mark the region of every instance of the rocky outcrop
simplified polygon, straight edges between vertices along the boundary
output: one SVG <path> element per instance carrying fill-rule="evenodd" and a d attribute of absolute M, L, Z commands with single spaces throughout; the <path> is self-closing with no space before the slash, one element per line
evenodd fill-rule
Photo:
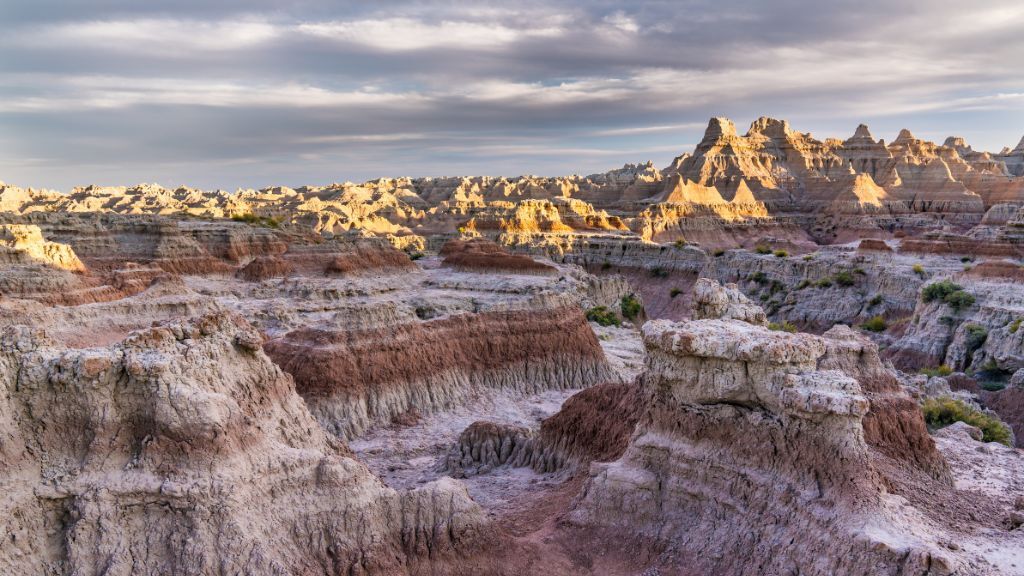
<path fill-rule="evenodd" d="M 441 469 L 457 478 L 487 473 L 501 467 L 528 467 L 539 473 L 567 472 L 571 474 L 595 461 L 601 462 L 615 459 L 622 455 L 646 404 L 639 396 L 639 388 L 633 383 L 603 383 L 581 391 L 569 398 L 557 413 L 543 420 L 539 430 L 535 430 L 483 421 L 475 422 L 464 430 L 446 458 Z"/>
<path fill-rule="evenodd" d="M 416 572 L 471 542 L 478 546 L 487 522 L 461 485 L 446 479 L 407 493 L 387 488 L 349 455 L 344 445 L 322 431 L 294 390 L 291 380 L 262 353 L 259 336 L 238 317 L 218 312 L 190 321 L 174 322 L 137 332 L 111 347 L 69 350 L 24 327 L 5 328 L 0 338 L 0 478 L 5 536 L 0 544 L 0 571 L 11 574 L 72 573 L 76 574 L 147 573 L 176 574 L 221 574 L 225 569 L 242 574 L 402 574 Z"/>
<path fill-rule="evenodd" d="M 570 519 L 575 525 L 598 527 L 665 545 L 688 569 L 707 574 L 801 573 L 806 574 L 963 574 L 983 572 L 984 560 L 937 546 L 938 535 L 913 512 L 889 505 L 888 487 L 902 480 L 892 474 L 890 457 L 876 453 L 865 421 L 875 406 L 861 382 L 869 377 L 863 342 L 851 347 L 850 335 L 834 334 L 825 338 L 771 331 L 736 320 L 705 320 L 677 324 L 656 320 L 643 327 L 648 356 L 641 386 L 653 399 L 622 459 L 592 466 L 592 478 Z M 919 471 L 919 481 L 948 485 L 949 479 L 936 479 Z M 945 464 L 930 445 L 935 462 Z"/>
<path fill-rule="evenodd" d="M 741 292 L 735 284 L 728 284 L 723 287 L 713 280 L 702 278 L 697 280 L 693 288 L 693 319 L 699 319 L 716 318 L 741 320 L 752 324 L 767 325 L 767 319 L 763 309 L 751 301 Z"/>
<path fill-rule="evenodd" d="M 266 343 L 266 351 L 276 362 L 295 377 L 297 389 L 324 427 L 343 437 L 356 436 L 372 424 L 387 423 L 413 409 L 424 412 L 454 405 L 479 390 L 506 389 L 525 391 L 580 388 L 615 379 L 593 334 L 579 308 L 563 307 L 456 314 L 429 320 L 398 323 L 379 328 L 350 330 L 323 328 L 302 328 Z"/>

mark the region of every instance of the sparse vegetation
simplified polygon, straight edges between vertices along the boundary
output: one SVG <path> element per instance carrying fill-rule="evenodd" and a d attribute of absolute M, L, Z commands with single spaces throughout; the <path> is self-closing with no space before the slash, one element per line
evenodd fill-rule
<path fill-rule="evenodd" d="M 675 248 L 682 248 L 686 246 L 687 246 L 687 242 L 683 239 L 678 239 L 673 244 Z"/>
<path fill-rule="evenodd" d="M 950 281 L 940 281 L 928 285 L 922 290 L 922 297 L 925 302 L 931 302 L 935 300 L 942 300 L 949 295 L 957 291 L 962 290 L 961 286 Z"/>
<path fill-rule="evenodd" d="M 415 261 L 420 259 L 424 257 L 424 254 L 420 252 L 411 252 L 413 253 L 408 253 L 408 258 L 409 256 L 410 260 Z"/>
<path fill-rule="evenodd" d="M 791 333 L 795 333 L 798 331 L 796 326 L 792 323 L 788 321 L 783 321 L 782 323 L 770 322 L 768 326 L 769 329 L 775 331 L 781 331 Z"/>
<path fill-rule="evenodd" d="M 669 271 L 659 266 L 657 266 L 650 269 L 649 272 L 652 277 L 659 278 L 665 278 L 669 276 Z"/>
<path fill-rule="evenodd" d="M 759 284 L 764 284 L 768 282 L 767 276 L 763 271 L 758 271 L 751 274 L 748 278 L 749 280 Z"/>
<path fill-rule="evenodd" d="M 983 326 L 971 323 L 965 326 L 965 346 L 969 354 L 980 349 L 986 340 L 988 335 L 988 330 Z"/>
<path fill-rule="evenodd" d="M 781 258 L 784 258 L 788 256 L 788 252 L 785 250 L 780 249 L 773 252 L 774 256 Z"/>
<path fill-rule="evenodd" d="M 813 284 L 817 287 L 822 288 L 830 288 L 832 285 L 832 281 L 827 277 L 819 280 Z"/>
<path fill-rule="evenodd" d="M 966 403 L 949 397 L 926 399 L 922 405 L 922 410 L 926 422 L 930 428 L 935 429 L 942 428 L 959 421 L 977 427 L 982 431 L 984 442 L 998 442 L 1009 446 L 1011 435 L 1009 427 L 995 416 L 981 411 Z"/>
<path fill-rule="evenodd" d="M 623 317 L 630 320 L 634 320 L 640 316 L 643 311 L 643 307 L 635 295 L 631 294 L 621 297 L 620 306 L 621 312 Z"/>
<path fill-rule="evenodd" d="M 866 330 L 877 333 L 885 331 L 888 326 L 886 320 L 880 315 L 876 315 L 864 323 L 861 327 Z"/>
<path fill-rule="evenodd" d="M 588 321 L 594 322 L 602 326 L 621 326 L 621 321 L 615 312 L 605 306 L 597 306 L 591 308 L 586 311 L 586 317 Z"/>
<path fill-rule="evenodd" d="M 231 220 L 248 224 L 272 228 L 276 229 L 280 227 L 280 220 L 272 217 L 260 216 L 250 212 L 251 213 L 241 213 L 231 215 Z"/>
<path fill-rule="evenodd" d="M 971 294 L 963 290 L 961 286 L 950 281 L 941 281 L 930 284 L 923 289 L 922 294 L 922 299 L 926 302 L 931 302 L 940 300 L 958 312 L 963 309 L 972 306 L 975 302 L 975 297 Z"/>
<path fill-rule="evenodd" d="M 754 248 L 756 253 L 766 255 L 772 252 L 771 248 L 765 245 L 758 245 Z"/>
<path fill-rule="evenodd" d="M 719 257 L 725 254 L 725 250 L 723 249 L 718 249 L 714 250 L 713 255 L 715 257 Z"/>
<path fill-rule="evenodd" d="M 833 276 L 833 279 L 836 284 L 842 287 L 846 287 L 853 286 L 856 282 L 856 281 L 852 273 L 844 270 L 837 273 Z"/>
<path fill-rule="evenodd" d="M 884 298 L 880 295 L 876 295 L 869 301 L 868 305 L 872 307 L 880 305 L 884 300 Z"/>
<path fill-rule="evenodd" d="M 926 375 L 930 377 L 942 377 L 949 376 L 953 372 L 951 368 L 947 365 L 944 364 L 937 367 L 929 368 L 922 368 L 919 373 Z"/>
<path fill-rule="evenodd" d="M 669 293 L 671 298 L 673 298 L 673 299 L 682 293 L 682 290 L 676 287 L 673 287 L 670 291 Z"/>
<path fill-rule="evenodd" d="M 1009 333 L 1014 334 L 1018 331 L 1021 325 L 1023 318 L 1017 318 L 1009 324 Z"/>
<path fill-rule="evenodd" d="M 612 266 L 610 262 L 606 261 L 604 261 L 601 265 L 601 269 L 602 271 L 610 269 Z"/>
<path fill-rule="evenodd" d="M 802 257 L 802 259 L 805 261 L 809 261 L 813 260 L 814 257 L 813 254 L 807 254 Z"/>
<path fill-rule="evenodd" d="M 796 286 L 796 290 L 802 290 L 810 286 L 811 284 L 810 280 L 804 279 Z"/>
<path fill-rule="evenodd" d="M 920 277 L 923 278 L 925 277 L 925 271 L 924 267 L 920 264 L 914 264 L 912 267 L 912 271 Z"/>
<path fill-rule="evenodd" d="M 956 311 L 959 312 L 961 309 L 968 308 L 975 303 L 975 298 L 973 295 L 962 290 L 958 290 L 943 298 L 944 302 Z"/>

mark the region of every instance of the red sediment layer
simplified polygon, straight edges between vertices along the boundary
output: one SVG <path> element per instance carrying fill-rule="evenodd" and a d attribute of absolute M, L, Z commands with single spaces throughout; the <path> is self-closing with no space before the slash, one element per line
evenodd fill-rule
<path fill-rule="evenodd" d="M 587 461 L 608 461 L 617 459 L 624 453 L 644 408 L 638 386 L 634 383 L 605 383 L 584 390 L 570 397 L 557 413 L 542 422 L 540 435 L 545 446 L 554 447 L 563 453 Z"/>
<path fill-rule="evenodd" d="M 914 239 L 906 239 L 901 242 L 899 252 L 904 252 L 928 254 L 963 254 L 1002 257 L 1024 257 L 1024 246 L 1003 242 L 980 241 L 964 238 L 953 238 L 938 240 Z"/>
<path fill-rule="evenodd" d="M 998 278 L 1024 281 L 1024 268 L 1014 262 L 1003 260 L 996 260 L 994 261 L 985 261 L 976 265 L 964 273 L 966 276 L 980 278 Z"/>
<path fill-rule="evenodd" d="M 297 389 L 303 396 L 328 397 L 340 392 L 360 394 L 372 389 L 378 390 L 424 380 L 435 374 L 456 370 L 478 372 L 499 369 L 516 364 L 532 364 L 578 361 L 597 363 L 604 361 L 602 349 L 579 308 L 563 308 L 539 311 L 507 311 L 456 315 L 424 322 L 416 322 L 368 330 L 332 331 L 310 328 L 299 329 L 264 345 L 269 356 L 294 377 Z"/>
<path fill-rule="evenodd" d="M 396 271 L 407 270 L 416 270 L 416 266 L 405 253 L 383 244 L 358 243 L 349 251 L 329 253 L 326 259 L 325 273 L 351 274 L 363 272 L 392 270 Z M 311 254 L 305 257 L 315 257 Z"/>
<path fill-rule="evenodd" d="M 292 266 L 282 258 L 275 256 L 262 256 L 256 258 L 237 272 L 237 277 L 249 281 L 258 281 L 273 278 L 285 277 L 291 274 L 292 270 Z"/>
<path fill-rule="evenodd" d="M 922 414 L 916 402 L 903 392 L 895 377 L 886 374 L 859 380 L 862 388 L 870 403 L 870 408 L 863 421 L 866 443 L 897 461 L 908 462 L 938 480 L 951 480 L 947 463 L 937 449 L 929 433 Z"/>
<path fill-rule="evenodd" d="M 891 252 L 892 250 L 884 240 L 867 238 L 865 239 L 861 239 L 858 246 L 858 250 L 882 251 Z"/>
<path fill-rule="evenodd" d="M 538 262 L 526 255 L 512 254 L 494 242 L 482 239 L 474 239 L 469 241 L 455 240 L 447 242 L 440 251 L 444 265 L 468 271 L 505 271 L 523 273 L 536 273 L 553 274 L 558 271 L 552 266 Z"/>

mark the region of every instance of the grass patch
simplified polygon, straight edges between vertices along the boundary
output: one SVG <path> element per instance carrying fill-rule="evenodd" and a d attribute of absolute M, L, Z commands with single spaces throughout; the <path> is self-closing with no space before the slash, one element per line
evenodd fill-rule
<path fill-rule="evenodd" d="M 844 270 L 837 273 L 833 276 L 833 279 L 836 284 L 842 287 L 846 287 L 853 286 L 856 282 L 856 281 L 852 273 Z"/>
<path fill-rule="evenodd" d="M 784 258 L 788 256 L 788 252 L 786 250 L 778 249 L 780 250 L 776 250 L 772 253 L 777 257 L 780 258 Z"/>
<path fill-rule="evenodd" d="M 621 322 L 617 314 L 612 310 L 604 306 L 598 306 L 588 309 L 586 312 L 586 317 L 588 321 L 594 322 L 602 326 L 620 326 Z"/>
<path fill-rule="evenodd" d="M 798 331 L 796 326 L 792 323 L 788 321 L 783 321 L 782 323 L 770 322 L 768 326 L 769 329 L 775 331 L 781 331 L 791 333 L 795 333 Z"/>
<path fill-rule="evenodd" d="M 943 364 L 937 367 L 927 368 L 922 368 L 919 373 L 926 375 L 930 377 L 943 377 L 951 375 L 953 371 L 948 365 Z"/>
<path fill-rule="evenodd" d="M 984 442 L 998 442 L 1009 446 L 1011 434 L 1009 427 L 994 416 L 981 411 L 961 401 L 947 397 L 926 399 L 922 405 L 922 410 L 926 423 L 933 429 L 942 428 L 959 421 L 977 427 L 982 431 Z"/>
<path fill-rule="evenodd" d="M 925 271 L 924 267 L 920 264 L 914 264 L 912 267 L 912 271 L 921 278 L 925 278 Z"/>
<path fill-rule="evenodd" d="M 766 255 L 772 252 L 771 248 L 765 245 L 758 245 L 754 248 L 756 253 Z"/>
<path fill-rule="evenodd" d="M 281 221 L 276 218 L 272 217 L 259 216 L 251 212 L 247 213 L 232 214 L 231 219 L 232 221 L 276 229 L 280 227 Z"/>
<path fill-rule="evenodd" d="M 635 295 L 629 294 L 621 298 L 620 305 L 622 316 L 630 320 L 634 320 L 639 317 L 643 311 L 643 307 Z"/>
<path fill-rule="evenodd" d="M 888 326 L 886 320 L 880 315 L 876 315 L 861 325 L 862 328 L 869 331 L 879 333 L 885 331 Z"/>

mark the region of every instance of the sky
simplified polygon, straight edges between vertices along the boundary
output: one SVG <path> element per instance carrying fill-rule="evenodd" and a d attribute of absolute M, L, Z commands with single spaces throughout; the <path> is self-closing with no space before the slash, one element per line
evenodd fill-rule
<path fill-rule="evenodd" d="M 66 190 L 85 184 L 118 185 L 143 182 L 213 188 L 319 185 L 397 176 L 590 174 L 649 160 L 661 167 L 699 142 L 710 116 L 729 116 L 742 131 L 759 115 L 788 119 L 794 129 L 821 137 L 849 137 L 859 123 L 868 123 L 875 137 L 892 140 L 903 127 L 930 141 L 960 134 L 976 149 L 995 151 L 1018 144 L 1024 132 L 1024 1 L 993 0 L 982 3 L 939 0 L 718 0 L 447 2 L 378 0 L 373 2 L 229 0 L 4 0 L 0 10 L 0 180 L 20 186 Z"/>

